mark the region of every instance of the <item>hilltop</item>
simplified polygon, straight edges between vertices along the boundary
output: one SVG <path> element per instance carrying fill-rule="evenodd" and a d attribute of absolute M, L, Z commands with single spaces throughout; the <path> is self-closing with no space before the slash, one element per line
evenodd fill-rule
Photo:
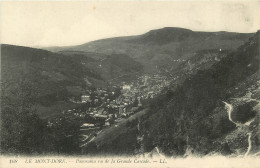
<path fill-rule="evenodd" d="M 247 34 L 243 33 L 223 32 L 199 32 L 181 28 L 167 27 L 161 29 L 153 30 L 141 35 L 136 36 L 132 36 L 112 38 L 99 40 L 91 42 L 76 46 L 64 47 L 65 48 L 60 47 L 46 48 L 48 50 L 55 51 L 72 50 L 74 51 L 89 52 L 111 54 L 125 54 L 131 57 L 136 61 L 140 62 L 144 67 L 145 72 L 149 73 L 154 72 L 158 72 L 158 69 L 165 69 L 164 67 L 169 65 L 169 61 L 175 60 L 180 58 L 186 60 L 196 55 L 196 52 L 202 50 L 220 49 L 225 50 L 234 50 L 248 40 L 248 38 L 253 36 L 252 32 Z M 171 65 L 176 67 L 180 64 L 177 62 L 171 62 Z"/>

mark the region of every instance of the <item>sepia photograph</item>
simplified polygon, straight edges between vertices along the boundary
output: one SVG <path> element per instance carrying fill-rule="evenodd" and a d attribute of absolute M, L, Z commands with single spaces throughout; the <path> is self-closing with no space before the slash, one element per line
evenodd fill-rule
<path fill-rule="evenodd" d="M 260 0 L 226 1 L 211 0 L 201 1 L 194 0 L 174 1 L 145 0 L 119 1 L 88 0 L 84 1 L 21 1 L 0 1 L 0 60 L 1 64 L 0 133 L 0 168 L 46 168 L 127 167 L 194 167 L 203 168 L 223 167 L 260 168 L 260 12 Z"/>

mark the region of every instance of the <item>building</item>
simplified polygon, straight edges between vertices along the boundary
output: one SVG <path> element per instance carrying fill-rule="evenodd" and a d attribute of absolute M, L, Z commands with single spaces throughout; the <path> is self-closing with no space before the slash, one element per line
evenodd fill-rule
<path fill-rule="evenodd" d="M 90 96 L 88 95 L 82 95 L 81 97 L 81 101 L 84 102 L 89 102 L 90 100 Z"/>
<path fill-rule="evenodd" d="M 131 86 L 129 85 L 123 85 L 123 90 L 130 90 L 131 88 Z"/>
<path fill-rule="evenodd" d="M 91 123 L 85 123 L 80 127 L 95 127 L 95 125 Z"/>

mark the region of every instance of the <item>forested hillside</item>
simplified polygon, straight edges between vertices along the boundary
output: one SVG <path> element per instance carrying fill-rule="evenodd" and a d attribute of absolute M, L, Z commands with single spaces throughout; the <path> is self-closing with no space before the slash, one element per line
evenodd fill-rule
<path fill-rule="evenodd" d="M 146 152 L 151 151 L 155 146 L 159 146 L 165 154 L 177 156 L 184 155 L 188 148 L 199 155 L 206 155 L 213 151 L 227 154 L 236 153 L 230 149 L 233 142 L 224 143 L 225 136 L 236 129 L 236 125 L 228 120 L 227 110 L 223 101 L 227 101 L 236 104 L 232 98 L 243 98 L 249 91 L 251 95 L 249 101 L 239 101 L 236 103 L 239 110 L 232 116 L 234 117 L 243 115 L 243 120 L 238 121 L 243 123 L 255 117 L 259 113 L 259 109 L 255 111 L 255 107 L 259 101 L 259 63 L 260 59 L 259 50 L 259 31 L 255 36 L 242 46 L 236 51 L 231 53 L 220 61 L 207 70 L 199 71 L 194 75 L 184 81 L 184 83 L 175 89 L 177 90 L 169 91 L 167 95 L 157 100 L 157 102 L 152 104 L 150 112 L 143 118 L 142 127 L 144 134 L 143 146 Z M 256 119 L 252 124 L 251 131 L 256 132 L 259 121 Z M 247 139 L 244 137 L 244 143 L 238 144 L 237 149 L 241 148 L 245 150 L 247 145 L 246 143 Z M 255 146 L 258 147 L 259 135 L 254 135 Z"/>
<path fill-rule="evenodd" d="M 73 113 L 65 113 L 70 109 L 80 113 L 83 105 L 81 102 L 81 95 L 99 87 L 109 87 L 110 80 L 115 75 L 119 76 L 120 74 L 142 72 L 142 67 L 130 58 L 126 56 L 109 55 L 104 61 L 101 66 L 109 67 L 112 71 L 99 70 L 100 60 L 91 58 L 91 52 L 87 55 L 76 56 L 72 54 L 66 55 L 59 53 L 54 53 L 44 50 L 25 47 L 1 44 L 1 152 L 5 154 L 80 154 L 79 141 L 79 130 L 82 123 L 94 120 L 88 115 L 82 117 Z M 113 73 L 115 68 L 118 74 L 108 74 Z M 105 77 L 104 72 L 108 75 Z"/>
<path fill-rule="evenodd" d="M 149 102 L 149 106 L 140 118 L 137 118 L 118 128 L 119 132 L 107 141 L 93 143 L 84 149 L 84 153 L 113 154 L 125 154 L 130 155 L 147 154 L 157 147 L 164 155 L 176 157 L 215 155 L 231 155 L 235 156 L 242 155 L 249 153 L 253 154 L 259 151 L 259 141 L 260 137 L 259 128 L 259 117 L 260 84 L 259 63 L 260 59 L 259 50 L 259 42 L 260 32 L 258 31 L 250 40 L 233 52 L 222 51 L 224 55 L 219 50 L 207 51 L 201 51 L 196 58 L 191 59 L 189 63 L 196 63 L 191 69 L 187 61 L 179 71 L 172 71 L 172 78 L 184 73 L 183 81 L 177 80 L 173 80 L 167 91 L 166 87 L 162 94 Z M 252 149 L 248 152 L 248 138 L 252 144 Z M 209 59 L 209 64 L 203 63 L 205 59 Z M 199 59 L 198 63 L 193 59 Z M 125 146 L 120 142 L 124 142 Z"/>
<path fill-rule="evenodd" d="M 76 61 L 84 66 L 89 68 L 95 73 L 100 75 L 105 81 L 114 82 L 114 83 L 122 81 L 129 81 L 133 80 L 136 73 L 142 73 L 143 67 L 140 63 L 137 62 L 127 55 L 123 54 L 112 54 L 92 53 L 80 51 L 65 51 L 67 50 L 58 52 L 67 55 L 71 57 Z M 94 84 L 99 85 L 97 81 L 96 83 Z"/>

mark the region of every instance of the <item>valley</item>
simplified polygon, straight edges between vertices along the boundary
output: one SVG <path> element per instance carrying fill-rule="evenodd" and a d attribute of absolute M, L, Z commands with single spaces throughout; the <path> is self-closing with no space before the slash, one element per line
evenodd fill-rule
<path fill-rule="evenodd" d="M 1 107 L 3 120 L 2 125 L 5 131 L 1 134 L 6 138 L 1 139 L 2 150 L 7 153 L 75 155 L 95 156 L 102 155 L 127 155 L 140 157 L 157 155 L 171 157 L 207 156 L 222 155 L 233 157 L 254 155 L 258 156 L 259 150 L 259 115 L 260 111 L 259 106 L 259 31 L 255 33 L 208 32 L 198 32 L 180 28 L 166 28 L 153 30 L 138 36 L 111 38 L 91 42 L 77 46 L 63 47 L 51 47 L 40 49 L 11 45 L 1 44 L 2 77 L 1 84 Z"/>

